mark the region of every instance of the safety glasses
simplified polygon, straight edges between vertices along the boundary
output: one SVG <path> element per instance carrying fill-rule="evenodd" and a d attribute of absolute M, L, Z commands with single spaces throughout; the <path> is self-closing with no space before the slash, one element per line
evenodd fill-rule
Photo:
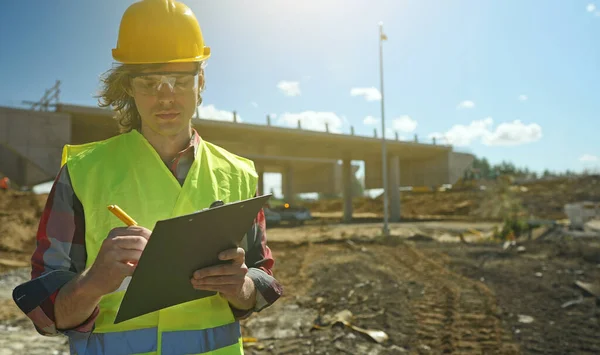
<path fill-rule="evenodd" d="M 195 71 L 193 72 L 162 72 L 142 73 L 130 75 L 132 88 L 135 92 L 146 95 L 156 95 L 164 87 L 168 88 L 173 94 L 179 94 L 193 91 L 198 89 L 198 79 L 199 73 Z"/>

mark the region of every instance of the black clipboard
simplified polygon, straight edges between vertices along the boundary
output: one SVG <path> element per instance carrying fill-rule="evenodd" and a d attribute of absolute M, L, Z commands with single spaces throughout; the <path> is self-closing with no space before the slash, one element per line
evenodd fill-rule
<path fill-rule="evenodd" d="M 194 213 L 165 220 L 158 221 L 140 258 L 126 291 L 115 320 L 115 324 L 152 312 L 183 303 L 214 295 L 217 292 L 194 289 L 190 281 L 194 271 L 205 267 L 231 262 L 219 260 L 217 255 L 222 251 L 237 247 L 250 228 L 258 213 L 272 195 L 268 194 L 249 199 L 225 204 L 213 203 L 212 207 Z"/>

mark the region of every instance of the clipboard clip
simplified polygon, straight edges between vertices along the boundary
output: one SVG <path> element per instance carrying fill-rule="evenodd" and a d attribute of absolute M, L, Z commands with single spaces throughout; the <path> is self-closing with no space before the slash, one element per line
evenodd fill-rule
<path fill-rule="evenodd" d="M 217 200 L 210 204 L 209 208 L 212 208 L 222 206 L 224 205 L 224 202 L 221 200 Z"/>
<path fill-rule="evenodd" d="M 204 208 L 200 210 L 195 211 L 197 212 L 200 212 L 217 207 L 219 207 L 225 205 L 225 203 L 221 200 L 217 200 L 213 202 L 212 202 L 210 206 L 208 208 Z"/>

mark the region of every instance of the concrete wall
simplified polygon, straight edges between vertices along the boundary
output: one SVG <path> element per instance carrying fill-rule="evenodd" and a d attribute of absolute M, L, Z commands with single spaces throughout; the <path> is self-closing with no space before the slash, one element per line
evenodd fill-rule
<path fill-rule="evenodd" d="M 336 194 L 341 195 L 343 192 L 343 163 L 332 163 L 330 164 L 319 164 L 312 168 L 300 171 L 295 170 L 294 187 L 294 193 L 316 193 Z M 360 167 L 357 165 L 352 165 L 350 174 L 356 178 L 356 174 Z"/>
<path fill-rule="evenodd" d="M 318 192 L 327 193 L 336 193 L 336 190 L 340 190 L 338 179 L 334 179 L 336 171 L 335 163 L 328 164 L 322 163 L 315 163 L 315 165 L 306 169 L 301 170 L 297 168 L 293 170 L 294 175 L 293 182 L 293 194 L 302 193 Z M 282 177 L 284 182 L 286 180 Z"/>
<path fill-rule="evenodd" d="M 7 176 L 18 184 L 20 185 L 22 181 L 24 181 L 26 177 L 24 168 L 25 160 L 21 156 L 17 154 L 12 150 L 5 146 L 0 143 L 0 173 L 1 173 Z M 2 134 L 1 130 L 0 134 Z"/>
<path fill-rule="evenodd" d="M 400 186 L 426 186 L 439 185 L 449 183 L 449 159 L 447 151 L 425 160 L 399 160 L 400 180 Z M 383 187 L 381 158 L 373 157 L 365 162 L 365 189 L 377 189 Z M 390 171 L 391 163 L 388 161 L 388 174 Z"/>
<path fill-rule="evenodd" d="M 462 178 L 466 169 L 472 166 L 475 158 L 474 155 L 465 153 L 451 152 L 449 156 L 449 183 L 454 184 L 461 178 Z"/>
<path fill-rule="evenodd" d="M 411 161 L 410 168 L 413 175 L 412 186 L 435 186 L 449 183 L 449 154 L 442 154 L 430 159 L 421 161 Z"/>
<path fill-rule="evenodd" d="M 344 190 L 343 181 L 344 175 L 343 165 L 343 161 L 335 164 L 334 169 L 334 173 L 332 179 L 333 179 L 332 183 L 334 187 L 334 194 L 343 194 Z M 359 165 L 351 164 L 351 169 L 350 173 L 351 177 L 351 184 L 356 179 L 356 175 L 360 167 Z M 313 192 L 320 192 L 315 189 L 319 186 L 314 186 Z"/>
<path fill-rule="evenodd" d="M 4 107 L 0 107 L 0 149 L 0 170 L 6 174 L 18 184 L 29 186 L 54 179 L 60 167 L 61 152 L 64 145 L 71 141 L 71 121 L 69 115 L 50 112 L 41 112 Z"/>

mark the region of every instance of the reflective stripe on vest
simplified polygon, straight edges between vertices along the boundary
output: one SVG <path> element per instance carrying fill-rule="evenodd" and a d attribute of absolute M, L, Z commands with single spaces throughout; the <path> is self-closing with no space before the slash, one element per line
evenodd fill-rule
<path fill-rule="evenodd" d="M 141 353 L 154 352 L 157 350 L 157 327 L 120 332 L 104 333 L 87 333 L 69 332 L 70 345 L 72 354 L 81 355 L 112 354 L 115 355 L 141 354 Z"/>
<path fill-rule="evenodd" d="M 241 336 L 241 332 L 239 322 L 236 322 L 210 329 L 198 330 L 163 332 L 162 338 L 161 355 L 167 355 L 198 354 L 216 350 L 231 345 L 236 344 Z"/>
<path fill-rule="evenodd" d="M 125 355 L 156 352 L 157 348 L 157 327 L 120 332 L 102 333 L 93 333 L 89 334 L 73 332 L 69 334 L 72 354 L 80 355 L 98 355 L 102 354 L 119 355 Z M 239 322 L 235 322 L 223 326 L 200 330 L 176 331 L 162 331 L 161 355 L 169 355 L 198 354 L 217 350 L 224 347 L 236 344 L 241 336 Z"/>

